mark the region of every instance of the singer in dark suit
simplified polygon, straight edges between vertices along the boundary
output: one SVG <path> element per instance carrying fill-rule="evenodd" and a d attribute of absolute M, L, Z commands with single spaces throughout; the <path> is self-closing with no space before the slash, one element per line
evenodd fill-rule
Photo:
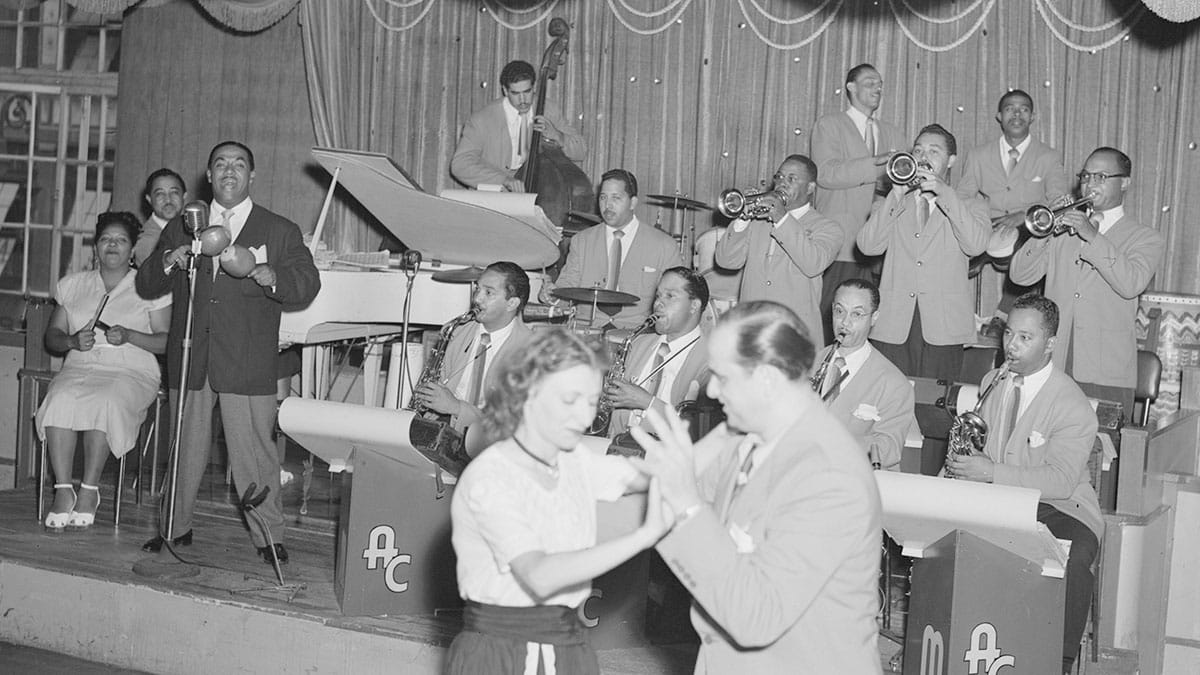
<path fill-rule="evenodd" d="M 183 419 L 173 531 L 167 534 L 180 543 L 190 543 L 194 502 L 208 462 L 213 408 L 219 402 L 235 487 L 240 495 L 252 484 L 270 490 L 258 511 L 267 523 L 271 540 L 256 526 L 250 526 L 251 539 L 267 562 L 287 562 L 279 476 L 279 457 L 272 437 L 275 425 L 278 336 L 281 310 L 305 307 L 318 293 L 321 280 L 297 225 L 255 203 L 249 197 L 255 174 L 254 156 L 248 146 L 230 140 L 216 145 L 209 155 L 207 174 L 214 195 L 208 222 L 198 226 L 223 225 L 230 229 L 233 242 L 250 250 L 258 263 L 246 278 L 234 278 L 218 267 L 215 257 L 196 256 L 193 339 Z M 144 297 L 158 297 L 171 290 L 178 311 L 173 314 L 168 341 L 169 386 L 179 389 L 182 346 L 187 318 L 188 275 L 184 271 L 193 239 L 178 216 L 165 227 L 154 252 L 138 270 L 137 291 Z M 160 535 L 142 547 L 153 552 L 162 546 L 162 525 Z M 165 522 L 168 504 L 165 500 L 159 514 Z"/>

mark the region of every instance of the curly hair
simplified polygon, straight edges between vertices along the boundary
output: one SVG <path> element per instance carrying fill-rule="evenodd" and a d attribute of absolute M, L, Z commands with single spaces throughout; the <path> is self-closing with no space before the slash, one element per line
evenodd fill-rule
<path fill-rule="evenodd" d="M 136 215 L 130 212 L 122 212 L 109 211 L 98 214 L 95 230 L 95 239 L 97 243 L 105 230 L 113 226 L 118 226 L 123 229 L 132 244 L 137 240 L 141 227 Z"/>
<path fill-rule="evenodd" d="M 561 327 L 535 331 L 534 337 L 523 349 L 496 364 L 495 386 L 487 391 L 481 422 L 487 445 L 512 436 L 522 420 L 522 410 L 532 390 L 549 375 L 580 365 L 589 366 L 602 373 L 607 366 L 607 357 L 603 345 L 594 340 L 586 340 Z"/>

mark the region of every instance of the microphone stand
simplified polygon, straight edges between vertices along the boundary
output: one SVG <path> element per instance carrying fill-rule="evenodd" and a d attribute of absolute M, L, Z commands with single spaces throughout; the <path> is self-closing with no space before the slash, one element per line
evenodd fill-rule
<path fill-rule="evenodd" d="M 403 389 L 408 377 L 408 341 L 410 329 L 410 316 L 413 291 L 416 276 L 422 260 L 421 252 L 410 249 L 403 254 L 406 278 L 406 290 L 402 316 L 401 359 L 397 395 L 396 399 L 398 408 L 404 408 L 405 406 L 402 400 Z M 411 397 L 415 392 L 410 391 L 409 407 L 411 407 Z"/>

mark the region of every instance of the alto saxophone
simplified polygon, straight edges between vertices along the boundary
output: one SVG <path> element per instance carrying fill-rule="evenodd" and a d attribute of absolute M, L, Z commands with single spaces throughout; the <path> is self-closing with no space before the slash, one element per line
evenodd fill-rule
<path fill-rule="evenodd" d="M 451 475 L 458 476 L 470 460 L 466 452 L 463 435 L 452 427 L 448 416 L 439 414 L 414 399 L 410 409 L 414 412 L 408 431 L 410 445 Z M 475 319 L 474 308 L 443 325 L 440 330 L 438 340 L 426 360 L 420 376 L 414 388 L 414 393 L 421 385 L 432 382 L 442 384 L 444 358 L 453 333 L 459 327 Z"/>
<path fill-rule="evenodd" d="M 819 395 L 824 387 L 825 381 L 829 367 L 842 343 L 845 337 L 845 333 L 838 333 L 829 351 L 809 380 L 813 390 Z"/>
<path fill-rule="evenodd" d="M 625 339 L 614 356 L 612 363 L 604 379 L 601 397 L 597 407 L 597 413 L 590 428 L 588 433 L 594 435 L 606 435 L 611 419 L 613 408 L 613 403 L 607 392 L 610 386 L 617 381 L 625 379 L 625 363 L 633 341 L 640 335 L 651 329 L 654 325 L 656 320 L 655 315 L 651 314 L 648 318 Z"/>
<path fill-rule="evenodd" d="M 989 429 L 987 424 L 979 413 L 982 406 L 997 384 L 1006 379 L 1010 373 L 1010 361 L 1005 361 L 997 374 L 980 395 L 973 409 L 955 416 L 948 434 L 948 454 L 963 455 L 970 455 L 982 451 L 986 444 Z"/>

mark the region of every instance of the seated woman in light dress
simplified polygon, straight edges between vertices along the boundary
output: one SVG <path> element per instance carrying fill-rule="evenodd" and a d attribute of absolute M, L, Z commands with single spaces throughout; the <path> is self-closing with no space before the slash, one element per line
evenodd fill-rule
<path fill-rule="evenodd" d="M 99 479 L 110 453 L 119 457 L 135 446 L 141 422 L 159 390 L 160 370 L 155 355 L 164 353 L 170 316 L 170 296 L 150 301 L 141 299 L 134 288 L 135 270 L 129 265 L 140 225 L 132 212 L 109 212 L 99 215 L 95 233 L 96 269 L 67 275 L 57 283 L 56 303 L 44 341 L 48 351 L 66 354 L 62 370 L 53 378 L 46 396 L 36 414 L 36 428 L 47 450 L 55 481 L 55 499 L 44 523 L 48 529 L 85 528 L 92 524 L 100 502 Z M 79 493 L 74 490 L 72 470 L 78 437 L 83 439 L 84 467 Z"/>
<path fill-rule="evenodd" d="M 458 481 L 451 508 L 459 592 L 466 602 L 463 630 L 450 646 L 446 673 L 538 673 L 539 664 L 549 673 L 599 673 L 597 657 L 589 644 L 576 610 L 591 594 L 591 580 L 655 544 L 667 529 L 655 484 L 650 486 L 650 505 L 644 524 L 627 534 L 597 545 L 596 505 L 598 500 L 613 501 L 626 492 L 646 489 L 646 479 L 623 457 L 598 454 L 582 446 L 582 436 L 594 418 L 601 391 L 603 363 L 596 349 L 562 328 L 540 331 L 521 352 L 498 364 L 497 386 L 489 391 L 481 423 L 492 444 L 470 463 Z"/>

